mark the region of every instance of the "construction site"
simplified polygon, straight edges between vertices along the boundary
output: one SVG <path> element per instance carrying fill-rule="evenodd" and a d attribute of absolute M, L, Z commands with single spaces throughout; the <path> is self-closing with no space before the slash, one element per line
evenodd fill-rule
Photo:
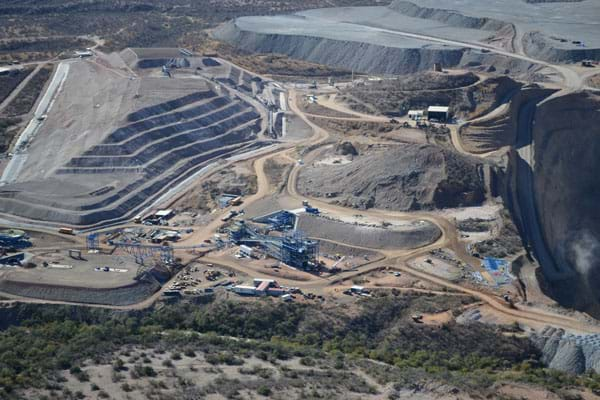
<path fill-rule="evenodd" d="M 522 16 L 501 13 L 506 3 L 489 13 L 475 2 L 442 1 L 452 12 L 431 1 L 394 1 L 390 6 L 327 8 L 286 15 L 235 18 L 210 32 L 214 38 L 256 53 L 276 53 L 351 70 L 350 78 L 309 79 L 294 77 L 277 80 L 233 64 L 221 55 L 180 48 L 129 48 L 109 54 L 94 49 L 58 63 L 25 128 L 13 142 L 0 178 L 0 301 L 45 302 L 123 309 L 142 309 L 158 302 L 182 301 L 217 292 L 245 302 L 268 296 L 270 301 L 352 304 L 381 291 L 411 292 L 431 295 L 472 296 L 478 303 L 463 314 L 447 317 L 457 323 L 516 324 L 544 346 L 549 339 L 576 344 L 573 351 L 600 352 L 600 341 L 589 339 L 600 332 L 600 299 L 593 289 L 599 281 L 597 255 L 598 226 L 593 199 L 586 198 L 579 211 L 569 207 L 595 185 L 593 171 L 577 172 L 572 163 L 593 158 L 574 136 L 579 131 L 593 150 L 597 147 L 600 97 L 587 79 L 600 72 L 600 31 L 588 18 L 599 9 L 594 1 L 559 3 L 565 13 L 577 9 L 587 29 L 567 30 L 568 20 L 536 25 L 532 21 L 536 9 L 548 13 L 548 7 L 528 3 Z M 560 368 L 569 370 L 566 352 L 547 356 Z M 583 370 L 598 369 L 597 361 L 587 363 Z M 555 182 L 560 175 L 566 188 Z"/>

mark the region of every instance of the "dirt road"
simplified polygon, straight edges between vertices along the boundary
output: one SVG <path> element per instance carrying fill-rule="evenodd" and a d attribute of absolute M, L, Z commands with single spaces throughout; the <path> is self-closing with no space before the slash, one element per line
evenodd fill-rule
<path fill-rule="evenodd" d="M 317 97 L 317 104 L 318 104 L 332 110 L 340 112 L 354 117 L 355 118 L 345 117 L 333 117 L 325 116 L 325 117 L 334 119 L 347 120 L 357 120 L 376 122 L 389 122 L 391 118 L 383 116 L 373 115 L 358 112 L 347 107 L 335 101 L 337 94 L 336 93 L 328 95 L 321 95 Z M 312 114 L 318 117 L 323 117 L 322 115 Z"/>

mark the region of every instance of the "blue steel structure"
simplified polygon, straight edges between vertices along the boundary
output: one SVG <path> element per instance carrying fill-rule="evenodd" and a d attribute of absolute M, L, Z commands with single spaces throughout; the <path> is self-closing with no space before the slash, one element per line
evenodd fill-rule
<path fill-rule="evenodd" d="M 23 231 L 14 229 L 0 231 L 0 247 L 5 248 L 20 249 L 29 247 L 32 245 L 27 234 Z"/>
<path fill-rule="evenodd" d="M 310 239 L 298 231 L 291 232 L 283 236 L 273 236 L 260 234 L 240 220 L 235 226 L 230 229 L 230 237 L 231 241 L 237 244 L 243 244 L 258 245 L 265 249 L 268 255 L 290 266 L 306 270 L 311 270 L 317 267 L 318 263 L 319 245 L 319 241 Z"/>
<path fill-rule="evenodd" d="M 124 250 L 128 254 L 134 258 L 137 264 L 143 265 L 145 260 L 152 257 L 159 256 L 162 262 L 167 263 L 172 263 L 174 260 L 174 250 L 207 250 L 208 246 L 204 245 L 194 246 L 179 246 L 175 247 L 159 245 L 148 245 L 133 241 L 113 242 L 109 240 L 108 244 L 113 245 L 115 249 L 119 248 Z M 92 233 L 87 236 L 86 240 L 88 250 L 100 250 L 99 241 L 100 233 Z"/>
<path fill-rule="evenodd" d="M 94 233 L 87 235 L 86 241 L 88 250 L 98 250 L 99 248 L 99 234 L 97 233 Z"/>
<path fill-rule="evenodd" d="M 169 246 L 158 246 L 146 245 L 138 243 L 121 242 L 114 243 L 115 248 L 120 248 L 130 255 L 134 257 L 136 263 L 143 265 L 145 260 L 145 259 L 159 255 L 161 260 L 165 263 L 171 263 L 174 259 L 174 248 Z"/>
<path fill-rule="evenodd" d="M 286 231 L 294 228 L 296 220 L 296 215 L 290 212 L 285 210 L 281 210 L 261 217 L 257 217 L 252 219 L 252 221 L 263 224 L 267 224 L 270 225 L 271 229 L 281 231 Z"/>

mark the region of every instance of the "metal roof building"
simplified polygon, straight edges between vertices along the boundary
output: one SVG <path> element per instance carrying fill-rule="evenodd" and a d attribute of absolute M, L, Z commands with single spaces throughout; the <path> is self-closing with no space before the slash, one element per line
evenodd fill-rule
<path fill-rule="evenodd" d="M 429 120 L 436 119 L 434 120 L 442 121 L 446 121 L 449 117 L 449 107 L 447 106 L 429 106 L 427 112 L 427 116 Z"/>

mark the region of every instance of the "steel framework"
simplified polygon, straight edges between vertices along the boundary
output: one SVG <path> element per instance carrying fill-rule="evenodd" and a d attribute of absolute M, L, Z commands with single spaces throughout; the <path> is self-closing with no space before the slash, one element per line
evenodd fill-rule
<path fill-rule="evenodd" d="M 146 258 L 157 256 L 158 255 L 163 263 L 171 263 L 174 259 L 174 248 L 169 246 L 158 246 L 146 245 L 138 243 L 118 242 L 114 244 L 116 248 L 120 248 L 133 257 L 134 257 L 136 263 L 143 265 Z"/>
<path fill-rule="evenodd" d="M 230 237 L 233 242 L 237 244 L 251 244 L 258 245 L 264 248 L 268 255 L 279 260 L 284 263 L 293 267 L 309 270 L 314 268 L 317 264 L 319 251 L 319 240 L 308 239 L 302 232 L 298 231 L 291 232 L 284 236 L 273 236 L 260 234 L 248 226 L 242 220 L 230 230 Z"/>
<path fill-rule="evenodd" d="M 99 234 L 97 233 L 88 234 L 86 239 L 87 245 L 87 249 L 90 250 L 98 250 L 99 248 Z"/>

